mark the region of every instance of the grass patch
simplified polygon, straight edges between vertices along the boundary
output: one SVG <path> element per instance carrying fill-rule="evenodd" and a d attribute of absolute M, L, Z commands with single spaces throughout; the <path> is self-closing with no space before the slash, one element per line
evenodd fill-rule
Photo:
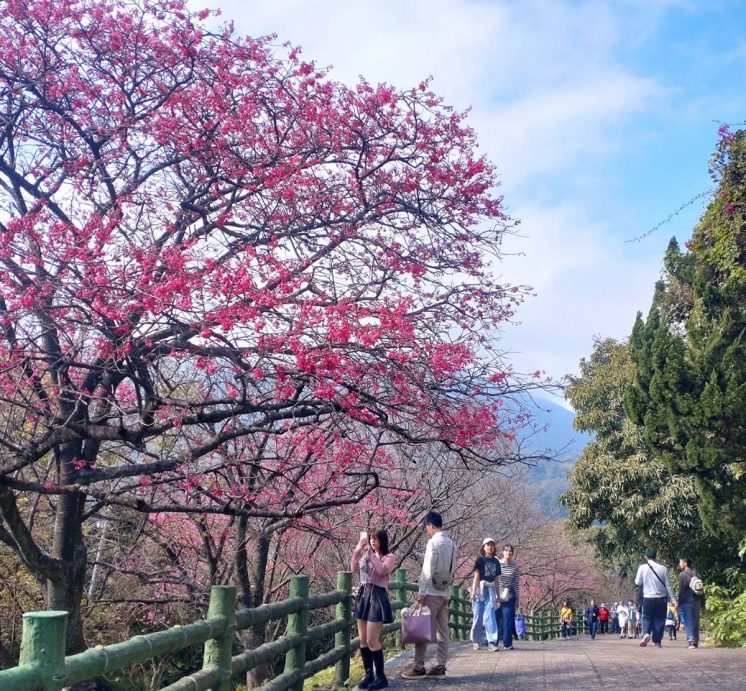
<path fill-rule="evenodd" d="M 329 668 L 322 670 L 312 677 L 304 681 L 303 691 L 332 691 L 339 688 L 354 688 L 364 675 L 364 670 L 361 657 L 356 653 L 350 658 L 350 676 L 347 684 L 341 687 L 335 684 L 335 670 L 333 666 Z M 402 651 L 398 648 L 394 647 L 392 648 L 384 648 L 384 654 L 385 660 L 393 659 Z"/>
<path fill-rule="evenodd" d="M 304 681 L 303 691 L 326 691 L 339 688 L 335 682 L 335 669 L 332 665 L 332 667 L 322 670 L 312 677 Z M 347 686 L 355 687 L 364 674 L 364 670 L 361 659 L 359 655 L 356 655 L 350 659 L 350 677 Z"/>

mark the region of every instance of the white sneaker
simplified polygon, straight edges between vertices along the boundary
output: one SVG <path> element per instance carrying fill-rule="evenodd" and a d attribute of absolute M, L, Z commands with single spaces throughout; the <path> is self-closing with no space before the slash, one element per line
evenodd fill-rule
<path fill-rule="evenodd" d="M 494 652 L 499 650 L 498 646 L 492 643 L 491 642 L 488 646 L 488 651 L 493 652 Z"/>
<path fill-rule="evenodd" d="M 478 643 L 473 643 L 472 649 L 476 651 L 479 650 L 480 646 L 480 644 Z"/>
<path fill-rule="evenodd" d="M 642 638 L 640 642 L 640 647 L 646 647 L 650 641 L 652 636 L 648 633 L 642 637 Z"/>

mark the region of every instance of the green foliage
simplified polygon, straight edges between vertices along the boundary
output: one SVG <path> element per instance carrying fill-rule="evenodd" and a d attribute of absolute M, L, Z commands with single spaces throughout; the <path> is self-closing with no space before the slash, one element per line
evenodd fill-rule
<path fill-rule="evenodd" d="M 746 646 L 746 573 L 735 567 L 728 570 L 727 576 L 730 583 L 729 587 L 710 585 L 705 586 L 709 624 L 708 629 L 716 645 L 735 646 Z M 739 555 L 742 559 L 746 558 L 746 538 L 740 544 Z"/>
<path fill-rule="evenodd" d="M 711 168 L 720 187 L 695 230 L 687 252 L 682 252 L 674 239 L 666 250 L 664 280 L 657 285 L 653 304 L 646 320 L 638 316 L 630 341 L 630 351 L 636 371 L 624 403 L 630 420 L 640 427 L 645 450 L 664 464 L 672 474 L 690 478 L 695 482 L 698 509 L 705 529 L 715 537 L 727 560 L 734 561 L 738 542 L 746 529 L 746 338 L 746 132 L 724 133 Z"/>
<path fill-rule="evenodd" d="M 580 362 L 581 377 L 571 379 L 566 394 L 577 414 L 575 424 L 578 430 L 595 433 L 593 441 L 587 445 L 570 475 L 572 485 L 559 499 L 568 507 L 572 524 L 577 528 L 589 529 L 588 534 L 601 556 L 629 569 L 635 564 L 646 547 L 655 546 L 664 559 L 675 560 L 681 552 L 701 552 L 702 530 L 696 508 L 696 488 L 691 478 L 673 474 L 661 460 L 650 455 L 642 441 L 643 430 L 628 419 L 624 409 L 624 395 L 636 372 L 627 345 L 611 339 L 597 340 L 590 358 Z"/>
<path fill-rule="evenodd" d="M 719 586 L 706 586 L 707 603 L 709 614 L 709 623 L 708 630 L 716 645 L 733 646 L 746 646 L 746 589 L 734 598 L 726 588 Z"/>

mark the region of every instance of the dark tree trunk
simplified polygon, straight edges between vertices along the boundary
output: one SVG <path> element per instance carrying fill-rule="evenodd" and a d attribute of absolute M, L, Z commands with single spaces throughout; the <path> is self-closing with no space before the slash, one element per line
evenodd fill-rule
<path fill-rule="evenodd" d="M 240 517 L 237 539 L 236 566 L 239 593 L 238 598 L 241 607 L 256 607 L 263 604 L 266 572 L 271 541 L 270 535 L 260 534 L 257 538 L 256 550 L 249 561 L 247 549 L 248 534 L 247 529 L 249 520 L 245 517 Z M 266 641 L 266 625 L 258 625 L 240 633 L 240 640 L 245 649 L 253 649 L 258 647 Z M 248 688 L 258 688 L 272 676 L 269 666 L 265 664 L 247 672 L 246 681 Z"/>
<path fill-rule="evenodd" d="M 66 654 L 72 654 L 85 650 L 81 612 L 81 603 L 84 592 L 87 563 L 87 549 L 82 528 L 83 523 L 84 499 L 80 494 L 60 495 L 57 504 L 52 551 L 52 556 L 63 565 L 58 577 L 47 578 L 47 608 L 54 610 L 63 610 L 69 613 L 66 643 Z M 66 484 L 74 481 L 75 470 L 70 462 L 75 458 L 77 449 L 73 447 L 65 450 L 60 461 L 60 484 Z"/>

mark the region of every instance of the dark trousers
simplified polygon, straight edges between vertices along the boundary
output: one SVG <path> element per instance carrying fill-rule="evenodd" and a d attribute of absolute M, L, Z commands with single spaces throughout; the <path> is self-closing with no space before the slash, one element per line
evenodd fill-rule
<path fill-rule="evenodd" d="M 498 620 L 499 630 L 498 636 L 502 639 L 504 646 L 507 648 L 512 646 L 515 623 L 515 599 L 508 602 L 502 602 L 500 607 L 496 612 Z"/>
<path fill-rule="evenodd" d="M 659 644 L 662 642 L 665 626 L 667 611 L 667 597 L 660 597 L 656 598 L 643 598 L 643 635 L 650 633 L 654 644 Z"/>
<path fill-rule="evenodd" d="M 592 639 L 596 638 L 595 637 L 598 626 L 598 621 L 589 620 L 588 623 L 588 627 L 589 633 Z"/>
<path fill-rule="evenodd" d="M 608 632 L 608 620 L 600 620 L 599 627 L 600 633 L 605 634 L 609 633 Z"/>

